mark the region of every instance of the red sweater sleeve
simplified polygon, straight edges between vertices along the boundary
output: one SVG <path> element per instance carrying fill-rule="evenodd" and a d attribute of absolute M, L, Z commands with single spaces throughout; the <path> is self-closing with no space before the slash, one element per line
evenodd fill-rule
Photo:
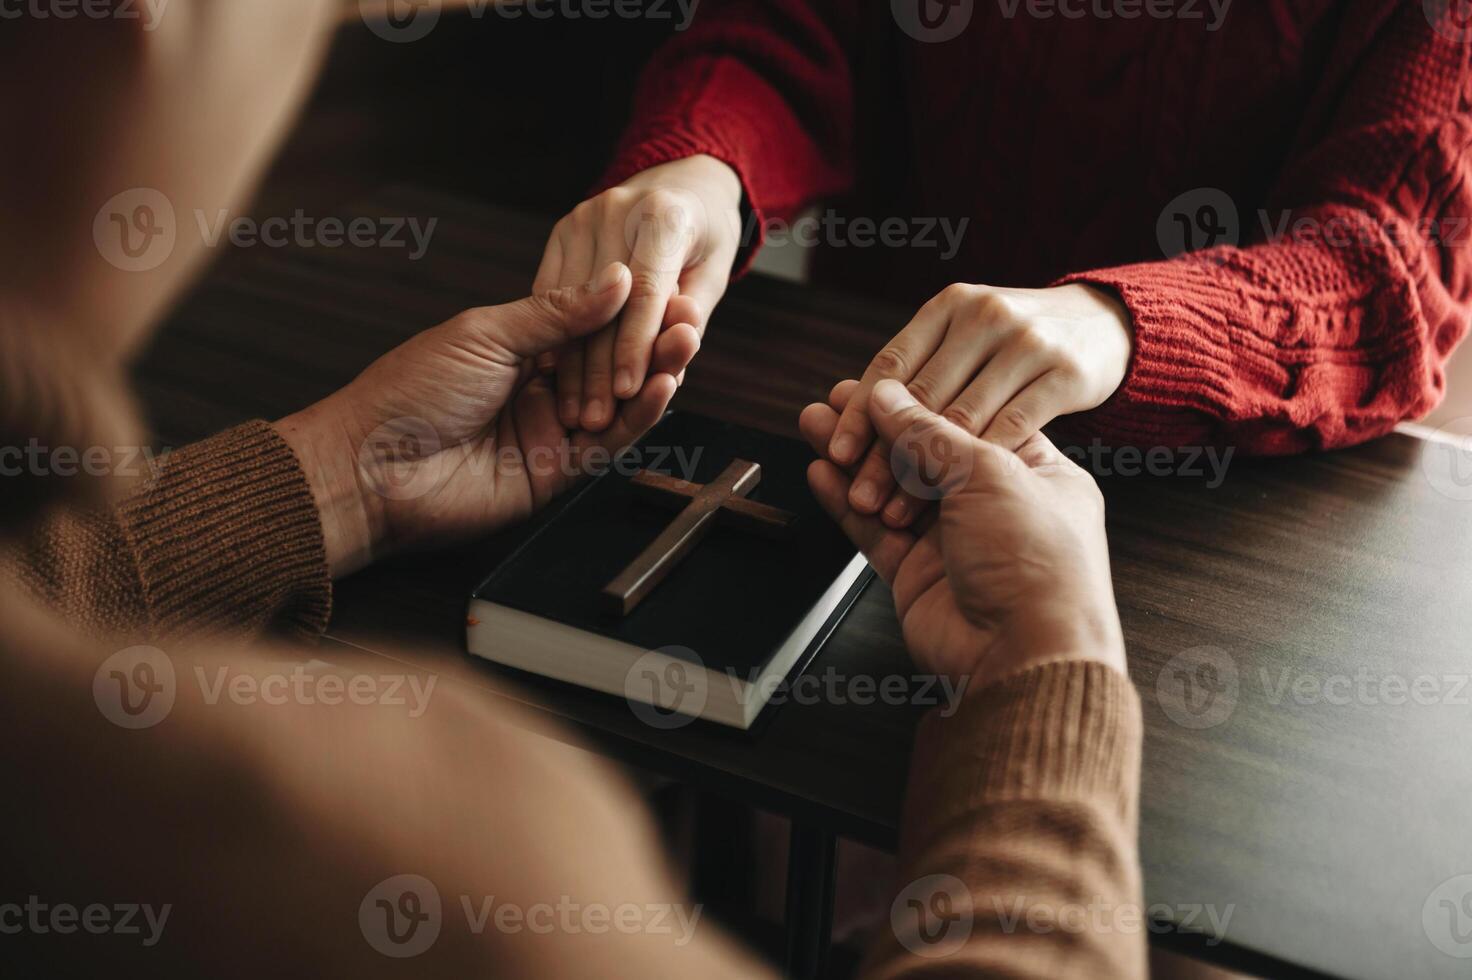
<path fill-rule="evenodd" d="M 691 27 L 662 46 L 644 72 L 636 92 L 634 115 L 600 187 L 612 186 L 651 166 L 698 154 L 710 155 L 732 166 L 741 179 L 749 206 L 761 216 L 791 214 L 819 197 L 846 190 L 852 179 L 853 81 L 849 56 L 860 16 L 840 0 L 794 3 L 777 0 L 705 0 Z"/>
<path fill-rule="evenodd" d="M 1061 280 L 1096 283 L 1117 290 L 1135 320 L 1135 355 L 1125 383 L 1105 405 L 1073 422 L 1112 441 L 1155 444 L 1226 443 L 1254 453 L 1275 454 L 1349 445 L 1381 435 L 1403 420 L 1420 417 L 1437 403 L 1444 389 L 1443 362 L 1466 331 L 1472 310 L 1472 187 L 1469 178 L 1468 56 L 1472 35 L 1447 21 L 1432 25 L 1420 3 L 1381 2 L 1356 5 L 1370 16 L 1347 15 L 1320 92 L 1296 148 L 1270 197 L 1270 218 L 1267 235 L 1257 212 L 1241 215 L 1245 247 L 1217 247 L 1162 261 L 1078 273 Z"/>

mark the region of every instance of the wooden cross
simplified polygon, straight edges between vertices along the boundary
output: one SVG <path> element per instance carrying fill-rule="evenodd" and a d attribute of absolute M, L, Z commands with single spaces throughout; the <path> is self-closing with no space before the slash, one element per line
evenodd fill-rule
<path fill-rule="evenodd" d="M 796 523 L 796 515 L 778 508 L 746 499 L 760 481 L 761 469 L 758 464 L 737 458 L 713 482 L 703 485 L 645 470 L 637 471 L 630 483 L 664 502 L 686 502 L 679 514 L 639 556 L 602 590 L 610 612 L 626 616 L 691 551 L 719 516 L 743 528 L 772 537 L 784 537 Z"/>

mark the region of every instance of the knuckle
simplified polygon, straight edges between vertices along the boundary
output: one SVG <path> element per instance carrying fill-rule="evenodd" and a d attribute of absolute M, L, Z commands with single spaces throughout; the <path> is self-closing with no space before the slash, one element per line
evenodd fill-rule
<path fill-rule="evenodd" d="M 1051 360 L 1055 358 L 1059 351 L 1051 339 L 1031 325 L 1027 325 L 1017 331 L 1013 337 L 1012 342 L 1020 352 L 1032 357 L 1045 358 Z"/>
<path fill-rule="evenodd" d="M 1008 406 L 1001 411 L 997 418 L 997 424 L 1002 431 L 1017 435 L 1021 435 L 1028 432 L 1030 428 L 1030 421 L 1027 411 L 1015 406 Z"/>
<path fill-rule="evenodd" d="M 944 287 L 936 297 L 940 302 L 948 304 L 957 304 L 970 300 L 977 287 L 970 284 L 957 282 Z"/>
<path fill-rule="evenodd" d="M 494 307 L 485 306 L 469 308 L 455 315 L 445 325 L 456 332 L 483 333 L 494 325 L 499 317 Z"/>
<path fill-rule="evenodd" d="M 975 434 L 979 429 L 980 421 L 975 411 L 971 406 L 963 404 L 954 404 L 941 413 L 944 419 L 965 431 Z"/>
<path fill-rule="evenodd" d="M 1066 352 L 1059 358 L 1054 370 L 1056 377 L 1054 388 L 1061 393 L 1072 390 L 1087 379 L 1086 372 L 1083 365 L 1075 358 Z"/>
<path fill-rule="evenodd" d="M 635 189 L 622 185 L 605 189 L 597 198 L 608 205 L 617 206 L 625 205 L 636 199 L 638 193 Z"/>
<path fill-rule="evenodd" d="M 575 305 L 576 287 L 561 287 L 547 290 L 532 297 L 532 312 L 552 317 L 559 317 L 571 311 Z"/>
<path fill-rule="evenodd" d="M 648 211 L 660 213 L 682 213 L 686 210 L 687 202 L 683 193 L 667 188 L 656 188 L 648 193 L 642 200 L 642 206 Z"/>
<path fill-rule="evenodd" d="M 987 324 L 1007 323 L 1016 320 L 1016 310 L 1010 298 L 1004 294 L 990 289 L 982 289 L 972 298 L 971 307 L 974 316 Z"/>
<path fill-rule="evenodd" d="M 664 290 L 663 279 L 657 272 L 647 269 L 640 269 L 632 272 L 632 280 L 631 295 L 643 299 L 654 298 L 662 295 Z"/>
<path fill-rule="evenodd" d="M 909 375 L 909 355 L 899 347 L 891 345 L 881 349 L 871 362 L 871 366 L 876 373 L 883 377 L 889 378 Z"/>
<path fill-rule="evenodd" d="M 602 196 L 600 196 L 584 200 L 575 206 L 568 216 L 575 225 L 585 225 L 591 223 L 600 210 L 599 202 Z"/>
<path fill-rule="evenodd" d="M 910 392 L 919 403 L 933 409 L 936 407 L 938 399 L 938 391 L 936 379 L 922 373 L 906 385 Z"/>

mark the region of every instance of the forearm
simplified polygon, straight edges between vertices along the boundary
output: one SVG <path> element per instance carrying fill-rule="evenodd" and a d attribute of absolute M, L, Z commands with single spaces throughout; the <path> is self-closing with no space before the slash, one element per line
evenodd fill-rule
<path fill-rule="evenodd" d="M 870 978 L 920 976 L 939 967 L 947 976 L 1144 977 L 1146 952 L 1136 840 L 1141 732 L 1140 706 L 1128 678 L 1101 663 L 1071 661 L 1039 666 L 967 695 L 954 716 L 927 715 L 916 740 L 902 828 L 899 889 L 887 927 L 869 952 L 864 975 Z"/>
<path fill-rule="evenodd" d="M 313 636 L 325 626 L 331 600 L 321 527 L 307 482 L 292 452 L 266 424 L 251 422 L 155 461 L 159 471 L 121 503 L 107 510 L 59 510 L 34 524 L 0 554 L 0 575 L 85 633 L 153 637 L 177 632 L 206 631 L 247 635 L 270 629 Z"/>
<path fill-rule="evenodd" d="M 1465 110 L 1470 48 L 1428 21 L 1425 11 L 1411 6 L 1367 2 L 1345 25 L 1387 20 L 1373 31 L 1347 29 L 1337 42 L 1296 147 L 1260 212 L 1239 201 L 1242 248 L 1225 245 L 1167 260 L 1082 272 L 1063 280 L 1098 284 L 1119 293 L 1134 320 L 1135 354 L 1129 374 L 1116 396 L 1079 422 L 1088 433 L 1143 445 L 1221 444 L 1267 455 L 1350 445 L 1382 434 L 1434 407 L 1444 389 L 1443 364 L 1472 321 L 1472 240 L 1465 217 L 1472 212 L 1472 117 Z"/>

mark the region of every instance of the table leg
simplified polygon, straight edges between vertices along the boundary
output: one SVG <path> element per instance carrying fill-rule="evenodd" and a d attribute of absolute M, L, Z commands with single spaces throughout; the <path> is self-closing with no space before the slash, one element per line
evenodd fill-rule
<path fill-rule="evenodd" d="M 790 836 L 786 904 L 786 942 L 785 975 L 794 980 L 810 980 L 820 977 L 824 968 L 830 940 L 835 890 L 836 840 L 832 833 L 793 822 Z"/>

